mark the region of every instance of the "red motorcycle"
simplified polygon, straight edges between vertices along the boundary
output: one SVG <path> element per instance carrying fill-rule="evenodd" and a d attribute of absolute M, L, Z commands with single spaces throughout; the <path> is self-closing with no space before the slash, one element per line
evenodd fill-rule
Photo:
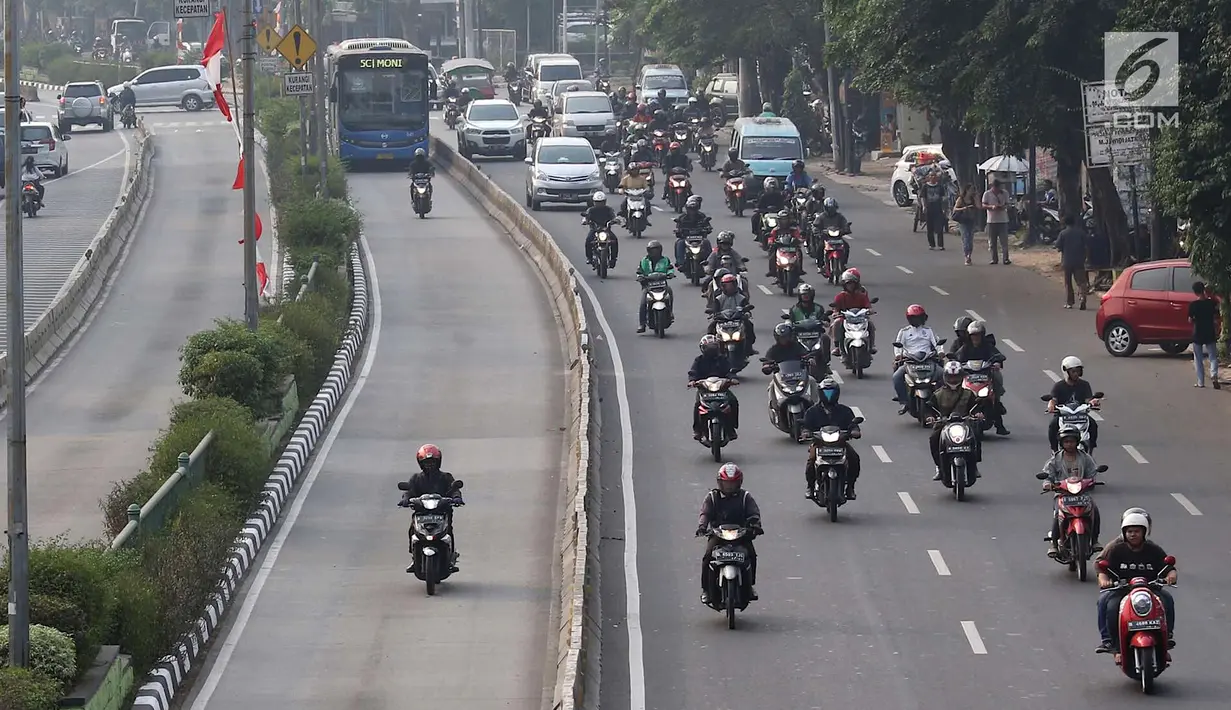
<path fill-rule="evenodd" d="M 1165 556 L 1163 567 L 1153 581 L 1139 575 L 1126 582 L 1117 575 L 1106 560 L 1098 560 L 1099 570 L 1114 579 L 1117 587 L 1129 589 L 1119 604 L 1116 629 L 1119 652 L 1114 655 L 1115 662 L 1128 678 L 1139 681 L 1143 693 L 1149 694 L 1153 692 L 1155 678 L 1170 665 L 1169 636 L 1165 611 L 1161 599 L 1155 590 L 1165 584 L 1164 579 L 1177 562 L 1173 556 Z"/>
<path fill-rule="evenodd" d="M 652 147 L 656 162 L 658 166 L 663 166 L 668 150 L 668 142 L 665 130 L 661 129 L 654 129 L 651 133 Z"/>
<path fill-rule="evenodd" d="M 727 206 L 736 217 L 743 217 L 745 208 L 745 172 L 730 173 L 724 183 L 724 192 Z"/>
<path fill-rule="evenodd" d="M 682 213 L 686 203 L 692 192 L 689 174 L 684 168 L 673 168 L 668 178 L 668 193 L 670 202 L 676 213 Z"/>
<path fill-rule="evenodd" d="M 994 390 L 991 371 L 999 365 L 990 361 L 972 360 L 962 364 L 966 374 L 963 381 L 963 388 L 970 391 L 976 397 L 976 403 L 972 413 L 980 413 L 984 415 L 980 423 L 981 430 L 985 432 L 992 427 L 998 414 L 998 404 Z"/>
<path fill-rule="evenodd" d="M 1093 522 L 1097 507 L 1091 493 L 1095 486 L 1104 485 L 1103 481 L 1075 476 L 1045 489 L 1041 494 L 1054 493 L 1056 501 L 1055 515 L 1059 518 L 1059 538 L 1056 542 L 1057 550 L 1053 557 L 1058 563 L 1068 565 L 1070 571 L 1077 571 L 1079 581 L 1087 581 L 1088 562 L 1093 553 Z M 1108 465 L 1099 465 L 1096 472 L 1103 473 L 1108 469 Z M 1035 475 L 1039 480 L 1046 480 L 1048 474 L 1041 472 Z"/>
<path fill-rule="evenodd" d="M 802 267 L 801 240 L 794 232 L 788 232 L 770 240 L 773 248 L 774 260 L 772 268 L 784 295 L 791 296 L 798 285 L 803 271 Z"/>

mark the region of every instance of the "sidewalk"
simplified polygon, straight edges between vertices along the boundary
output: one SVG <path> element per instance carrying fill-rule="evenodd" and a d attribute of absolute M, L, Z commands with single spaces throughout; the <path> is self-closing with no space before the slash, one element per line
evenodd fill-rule
<path fill-rule="evenodd" d="M 897 207 L 890 190 L 890 180 L 898 158 L 886 158 L 879 160 L 865 159 L 861 165 L 861 172 L 858 176 L 835 170 L 832 157 L 827 155 L 823 157 L 811 157 L 805 161 L 809 174 L 823 176 L 827 179 L 863 192 L 874 193 L 880 201 L 890 206 Z"/>

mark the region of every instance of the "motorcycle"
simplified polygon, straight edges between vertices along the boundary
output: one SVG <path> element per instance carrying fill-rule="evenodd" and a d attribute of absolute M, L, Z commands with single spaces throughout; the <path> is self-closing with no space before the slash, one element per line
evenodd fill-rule
<path fill-rule="evenodd" d="M 430 174 L 422 173 L 418 173 L 411 176 L 412 185 L 411 189 L 412 205 L 415 212 L 422 220 L 431 211 L 432 205 L 432 187 Z"/>
<path fill-rule="evenodd" d="M 725 126 L 727 118 L 726 115 L 726 109 L 722 99 L 718 97 L 711 98 L 708 108 L 708 113 L 715 126 L 720 128 Z"/>
<path fill-rule="evenodd" d="M 446 102 L 444 112 L 444 122 L 449 129 L 454 129 L 460 116 L 460 109 L 457 97 L 446 97 Z"/>
<path fill-rule="evenodd" d="M 1076 571 L 1079 581 L 1086 582 L 1088 563 L 1093 554 L 1093 519 L 1098 509 L 1091 494 L 1093 487 L 1106 484 L 1092 478 L 1084 479 L 1079 476 L 1072 476 L 1043 490 L 1041 494 L 1055 494 L 1057 509 L 1053 514 L 1059 517 L 1060 538 L 1056 541 L 1058 549 L 1053 557 L 1057 563 L 1068 565 L 1070 571 Z M 1038 480 L 1047 480 L 1047 472 L 1040 472 L 1035 475 Z M 1099 465 L 1096 470 L 1100 474 L 1109 469 L 1107 465 Z M 1050 531 L 1046 539 L 1051 538 Z"/>
<path fill-rule="evenodd" d="M 137 121 L 137 116 L 135 111 L 135 107 L 131 104 L 126 104 L 121 111 L 120 116 L 121 125 L 125 128 L 130 129 L 135 128 Z"/>
<path fill-rule="evenodd" d="M 710 377 L 690 384 L 698 393 L 697 402 L 698 414 L 706 433 L 701 440 L 701 444 L 710 449 L 714 462 L 722 461 L 722 448 L 729 443 L 727 435 L 727 421 L 731 415 L 731 396 L 727 390 L 731 387 L 739 384 L 738 380 L 731 378 Z"/>
<path fill-rule="evenodd" d="M 1115 626 L 1118 651 L 1113 658 L 1126 677 L 1139 681 L 1143 694 L 1152 694 L 1155 680 L 1171 663 L 1169 633 L 1165 611 L 1161 598 L 1153 590 L 1161 588 L 1166 577 L 1177 563 L 1175 557 L 1169 555 L 1164 558 L 1164 566 L 1153 580 L 1139 575 L 1124 581 L 1104 558 L 1096 562 L 1099 570 L 1113 579 L 1117 588 L 1129 589 L 1120 603 Z M 1124 653 L 1126 649 L 1132 650 L 1129 654 Z"/>
<path fill-rule="evenodd" d="M 608 95 L 611 95 L 611 88 L 610 79 L 605 77 L 600 77 L 595 82 L 595 90 Z"/>
<path fill-rule="evenodd" d="M 687 200 L 692 194 L 692 188 L 688 172 L 682 168 L 673 168 L 668 178 L 668 189 L 669 201 L 676 213 L 682 213 Z"/>
<path fill-rule="evenodd" d="M 941 480 L 944 486 L 952 489 L 956 500 L 964 502 L 966 489 L 974 484 L 979 456 L 979 446 L 976 428 L 969 423 L 976 417 L 967 417 L 954 413 L 947 418 L 940 437 Z"/>
<path fill-rule="evenodd" d="M 727 206 L 736 217 L 743 217 L 746 206 L 745 201 L 745 176 L 749 173 L 745 171 L 738 171 L 728 174 L 724 184 L 724 193 Z"/>
<path fill-rule="evenodd" d="M 643 288 L 643 295 L 647 304 L 647 326 L 660 338 L 664 338 L 666 329 L 673 323 L 673 294 L 667 283 L 668 279 L 675 278 L 673 273 L 652 273 L 637 277 Z"/>
<path fill-rule="evenodd" d="M 656 128 L 651 131 L 651 144 L 655 158 L 656 164 L 660 167 L 664 166 L 666 156 L 668 152 L 668 147 L 667 134 L 665 130 L 660 128 Z"/>
<path fill-rule="evenodd" d="M 34 218 L 42 207 L 37 188 L 34 182 L 30 181 L 23 181 L 21 193 L 21 208 L 25 215 L 30 218 Z"/>
<path fill-rule="evenodd" d="M 975 409 L 971 412 L 985 415 L 980 423 L 981 432 L 985 432 L 991 429 L 994 423 L 1000 415 L 1001 404 L 996 396 L 993 386 L 992 373 L 996 363 L 980 360 L 973 360 L 963 363 L 964 377 L 962 387 L 972 393 L 976 399 Z"/>
<path fill-rule="evenodd" d="M 508 99 L 516 106 L 520 106 L 522 102 L 522 84 L 520 80 L 514 80 L 508 83 Z"/>
<path fill-rule="evenodd" d="M 871 366 L 872 360 L 870 345 L 870 336 L 869 317 L 875 312 L 869 309 L 857 308 L 841 312 L 843 333 L 839 346 L 844 366 L 855 374 L 857 379 L 862 379 L 867 368 Z M 878 297 L 874 297 L 871 301 L 873 305 L 878 302 Z"/>
<path fill-rule="evenodd" d="M 767 388 L 769 420 L 772 425 L 798 442 L 802 442 L 803 417 L 808 408 L 819 400 L 819 387 L 815 379 L 811 377 L 804 361 L 785 361 L 779 364 L 762 357 L 763 373 L 772 375 L 770 383 Z"/>
<path fill-rule="evenodd" d="M 1067 404 L 1057 404 L 1055 414 L 1059 419 L 1060 428 L 1076 428 L 1080 433 L 1078 448 L 1087 454 L 1092 455 L 1094 447 L 1090 439 L 1090 427 L 1091 413 L 1099 408 L 1086 403 L 1071 402 Z M 1047 394 L 1040 397 L 1042 401 L 1047 402 L 1051 401 L 1051 395 Z M 1100 399 L 1104 396 L 1104 392 L 1094 392 L 1094 399 Z"/>
<path fill-rule="evenodd" d="M 603 154 L 603 184 L 607 191 L 614 192 L 619 186 L 622 174 L 621 154 L 614 152 L 607 152 Z"/>
<path fill-rule="evenodd" d="M 691 143 L 691 130 L 687 124 L 683 122 L 677 122 L 672 125 L 671 134 L 673 142 L 679 142 L 683 149 L 683 152 L 687 152 L 687 148 Z"/>
<path fill-rule="evenodd" d="M 834 226 L 826 229 L 824 236 L 824 242 L 820 264 L 823 276 L 833 285 L 837 285 L 847 263 L 846 248 L 846 242 L 840 230 Z"/>
<path fill-rule="evenodd" d="M 595 235 L 593 249 L 593 267 L 596 271 L 600 279 L 605 280 L 611 263 L 611 247 L 616 238 L 612 230 L 612 223 L 606 224 L 594 224 Z"/>
<path fill-rule="evenodd" d="M 97 61 L 106 61 L 110 53 L 110 51 L 106 48 L 100 47 L 94 49 L 92 53 L 92 58 Z"/>
<path fill-rule="evenodd" d="M 732 366 L 733 371 L 738 373 L 744 369 L 747 365 L 751 347 L 746 342 L 748 328 L 745 322 L 751 312 L 755 307 L 752 303 L 741 307 L 727 309 L 712 315 L 711 319 L 715 321 L 715 332 Z"/>
<path fill-rule="evenodd" d="M 788 234 L 777 237 L 775 248 L 775 270 L 778 282 L 784 295 L 791 296 L 799 283 L 803 271 L 802 266 L 802 258 L 799 241 L 794 237 Z"/>
<path fill-rule="evenodd" d="M 693 229 L 682 229 L 679 234 L 685 241 L 685 253 L 686 259 L 681 268 L 694 286 L 700 286 L 704 273 L 704 267 L 709 256 L 708 252 L 703 252 L 705 234 L 703 230 Z"/>
<path fill-rule="evenodd" d="M 702 281 L 702 296 L 706 299 L 707 309 L 712 310 L 715 306 L 715 300 L 720 291 L 720 285 L 711 275 L 706 275 Z M 736 277 L 737 291 L 745 296 L 749 296 L 749 285 L 746 274 L 746 269 L 741 265 L 738 269 L 732 263 L 730 266 L 724 265 L 719 268 L 725 268 Z M 743 261 L 747 262 L 748 258 L 742 257 Z"/>
<path fill-rule="evenodd" d="M 940 339 L 937 343 L 937 351 L 932 352 L 922 351 L 904 353 L 903 359 L 906 366 L 905 379 L 908 391 L 908 401 L 903 404 L 908 408 L 908 412 L 923 426 L 927 426 L 926 420 L 930 411 L 927 405 L 933 394 L 941 385 L 941 373 L 939 347 L 945 343 L 947 339 Z M 898 349 L 904 346 L 896 342 L 892 345 Z"/>
<path fill-rule="evenodd" d="M 463 481 L 457 480 L 449 496 L 426 494 L 398 505 L 412 508 L 412 523 L 411 552 L 414 575 L 425 583 L 428 596 L 434 596 L 438 583 L 448 579 L 455 569 L 456 551 L 453 546 L 452 525 L 452 511 L 454 507 L 465 504 L 456 495 L 463 487 Z M 398 490 L 407 491 L 411 486 L 406 480 L 398 483 Z"/>
<path fill-rule="evenodd" d="M 714 170 L 716 163 L 716 146 L 713 136 L 705 136 L 698 139 L 698 151 L 701 165 L 704 170 L 708 172 Z"/>
<path fill-rule="evenodd" d="M 647 190 L 641 188 L 625 189 L 626 203 L 626 226 L 632 236 L 637 239 L 641 238 L 645 229 L 648 218 Z"/>
<path fill-rule="evenodd" d="M 757 241 L 759 242 L 763 251 L 768 251 L 770 247 L 766 238 L 778 225 L 778 218 L 777 213 L 770 213 L 761 214 L 761 228 L 760 235 Z"/>
<path fill-rule="evenodd" d="M 835 426 L 825 426 L 819 432 L 810 432 L 813 443 L 813 463 L 816 473 L 812 500 L 820 507 L 828 511 L 831 522 L 837 522 L 838 508 L 848 501 L 845 497 L 847 466 L 847 441 L 850 433 Z M 855 427 L 865 421 L 863 417 L 854 418 Z"/>
<path fill-rule="evenodd" d="M 824 337 L 826 324 L 817 318 L 809 318 L 794 323 L 796 337 L 800 344 L 806 348 L 811 356 L 809 360 L 809 374 L 815 379 L 819 381 L 830 373 L 830 350 L 825 346 Z M 791 316 L 789 312 L 781 315 L 783 320 L 789 321 Z"/>
<path fill-rule="evenodd" d="M 538 116 L 531 118 L 527 131 L 527 139 L 531 145 L 535 144 L 538 140 L 549 136 L 550 132 L 550 128 L 545 117 Z"/>
<path fill-rule="evenodd" d="M 801 225 L 807 223 L 808 208 L 812 198 L 809 188 L 801 188 L 794 191 L 790 201 L 789 206 L 797 221 Z"/>
<path fill-rule="evenodd" d="M 720 593 L 709 601 L 709 606 L 715 610 L 726 614 L 729 629 L 736 629 L 735 612 L 745 610 L 751 600 L 750 568 L 749 549 L 744 543 L 752 539 L 752 530 L 739 525 L 722 524 L 697 533 L 723 540 L 713 549 L 710 565 L 713 569 Z"/>

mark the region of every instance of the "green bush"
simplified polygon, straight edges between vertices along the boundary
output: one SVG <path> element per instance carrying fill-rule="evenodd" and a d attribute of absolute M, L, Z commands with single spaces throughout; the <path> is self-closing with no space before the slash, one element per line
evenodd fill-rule
<path fill-rule="evenodd" d="M 333 364 L 336 352 L 341 340 L 341 333 L 345 323 L 345 303 L 339 303 L 322 294 L 313 292 L 306 294 L 302 300 L 285 304 L 278 309 L 284 327 L 307 345 L 308 352 L 302 369 L 295 374 L 301 394 L 301 401 L 305 406 L 310 402 L 311 395 L 318 391 Z"/>
<path fill-rule="evenodd" d="M 129 65 L 118 65 L 113 63 L 77 60 L 69 55 L 52 60 L 45 69 L 50 84 L 61 85 L 69 82 L 86 81 L 100 81 L 105 89 L 130 79 L 140 72 L 140 67 Z"/>
<path fill-rule="evenodd" d="M 22 55 L 23 63 L 28 63 L 45 71 L 54 60 L 64 57 L 75 57 L 72 47 L 63 43 L 52 43 L 50 44 L 38 44 L 22 47 Z"/>
<path fill-rule="evenodd" d="M 182 366 L 179 375 L 179 381 L 186 395 L 199 398 L 214 396 L 228 397 L 248 407 L 257 419 L 277 412 L 280 405 L 279 389 L 284 377 L 292 372 L 295 355 L 282 340 L 271 337 L 268 331 L 250 331 L 244 323 L 230 319 L 218 319 L 215 328 L 193 334 L 181 349 Z M 252 357 L 227 356 L 221 357 L 210 355 L 227 351 Z"/>
<path fill-rule="evenodd" d="M 152 578 L 141 568 L 139 552 L 132 550 L 120 550 L 109 555 L 116 560 L 117 572 L 110 581 L 109 593 L 116 603 L 113 628 L 105 638 L 108 643 L 118 645 L 131 656 L 135 671 L 139 677 L 170 649 L 163 643 L 164 639 L 159 623 L 162 617 L 161 600 Z"/>
<path fill-rule="evenodd" d="M 337 199 L 296 202 L 291 209 L 283 209 L 279 215 L 279 236 L 283 243 L 296 250 L 300 258 L 318 254 L 336 264 L 344 264 L 352 242 L 358 238 L 362 223 L 360 216 L 347 202 Z"/>
<path fill-rule="evenodd" d="M 235 350 L 224 350 L 203 353 L 190 370 L 181 372 L 180 379 L 185 392 L 195 397 L 215 396 L 232 398 L 255 412 L 264 410 L 261 384 L 265 374 L 261 361 L 256 357 L 246 352 Z"/>
<path fill-rule="evenodd" d="M 0 710 L 56 710 L 62 693 L 55 680 L 32 672 L 24 668 L 2 667 L 0 671 Z"/>
<path fill-rule="evenodd" d="M 258 125 L 262 133 L 268 138 L 283 137 L 293 125 L 298 130 L 299 108 L 299 103 L 297 99 L 270 99 L 261 109 L 258 116 Z"/>
<path fill-rule="evenodd" d="M 163 66 L 174 65 L 178 63 L 177 52 L 172 50 L 160 50 L 156 51 L 146 51 L 136 58 L 142 70 Z"/>
<path fill-rule="evenodd" d="M 280 344 L 290 356 L 290 374 L 295 377 L 298 389 L 305 392 L 302 378 L 306 377 L 310 378 L 312 372 L 313 356 L 309 346 L 291 330 L 277 322 L 276 316 L 261 318 L 258 332 Z"/>
<path fill-rule="evenodd" d="M 130 479 L 116 483 L 102 503 L 105 529 L 112 538 L 127 524 L 127 507 L 132 504 L 143 505 L 177 468 L 179 453 L 190 453 L 211 429 L 215 432 L 215 439 L 206 456 L 204 479 L 215 483 L 232 493 L 238 501 L 250 506 L 255 505 L 269 472 L 270 460 L 255 428 L 252 414 L 248 409 L 228 398 L 213 397 L 180 403 L 172 409 L 169 426 L 151 446 L 151 455 L 145 471 Z"/>
<path fill-rule="evenodd" d="M 797 127 L 802 136 L 811 136 L 815 131 L 815 117 L 803 92 L 808 85 L 808 79 L 799 68 L 793 68 L 787 75 L 784 81 L 784 91 L 781 115 L 791 120 Z"/>
<path fill-rule="evenodd" d="M 32 672 L 54 679 L 62 691 L 70 687 L 77 677 L 77 665 L 76 652 L 73 641 L 67 634 L 54 628 L 38 624 L 32 624 L 29 629 L 29 667 Z M 9 665 L 9 627 L 0 625 L 0 665 Z"/>

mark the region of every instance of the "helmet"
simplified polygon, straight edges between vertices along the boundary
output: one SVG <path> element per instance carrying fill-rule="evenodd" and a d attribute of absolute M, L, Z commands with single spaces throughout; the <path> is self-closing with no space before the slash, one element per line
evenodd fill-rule
<path fill-rule="evenodd" d="M 955 321 L 953 326 L 955 331 L 959 336 L 966 333 L 968 328 L 973 322 L 973 318 L 966 316 L 962 316 Z"/>
<path fill-rule="evenodd" d="M 713 276 L 713 280 L 717 283 L 721 283 L 721 279 L 727 275 L 730 274 L 730 270 L 726 268 L 720 268 L 715 271 Z"/>
<path fill-rule="evenodd" d="M 717 476 L 718 488 L 721 493 L 727 495 L 733 495 L 739 492 L 742 487 L 743 477 L 743 472 L 736 464 L 728 462 L 722 465 L 719 470 Z"/>
<path fill-rule="evenodd" d="M 700 209 L 702 202 L 702 196 L 693 194 L 688 198 L 685 205 L 686 209 Z"/>
<path fill-rule="evenodd" d="M 592 202 L 597 205 L 598 204 L 605 204 L 606 200 L 606 194 L 600 190 L 595 192 L 592 197 Z"/>
<path fill-rule="evenodd" d="M 961 384 L 963 377 L 962 365 L 956 361 L 949 361 L 944 365 L 943 374 L 945 384 L 953 389 Z"/>
<path fill-rule="evenodd" d="M 727 153 L 730 159 L 734 160 L 738 158 L 738 148 L 733 146 L 728 149 Z"/>
<path fill-rule="evenodd" d="M 616 94 L 617 96 L 621 96 L 626 94 L 627 92 L 627 87 L 625 86 L 621 86 L 617 89 Z"/>
<path fill-rule="evenodd" d="M 427 153 L 423 148 L 417 148 L 414 154 L 416 158 L 426 157 Z"/>
<path fill-rule="evenodd" d="M 791 214 L 788 210 L 784 209 L 777 212 L 777 217 L 780 223 L 790 219 Z"/>
<path fill-rule="evenodd" d="M 721 266 L 729 271 L 735 267 L 734 255 L 727 253 L 729 254 L 721 254 L 720 261 Z"/>
<path fill-rule="evenodd" d="M 1066 426 L 1059 431 L 1057 440 L 1062 443 L 1066 439 L 1072 438 L 1080 442 L 1081 434 L 1080 430 L 1072 426 Z"/>
<path fill-rule="evenodd" d="M 1122 515 L 1122 521 L 1130 515 L 1139 515 L 1145 518 L 1146 521 L 1147 535 L 1152 531 L 1152 518 L 1148 512 L 1144 508 L 1134 507 L 1135 508 L 1126 509 Z M 1125 527 L 1122 522 L 1121 528 Z"/>
<path fill-rule="evenodd" d="M 832 197 L 826 197 L 823 203 L 823 206 L 827 213 L 832 216 L 838 212 L 838 202 Z"/>
<path fill-rule="evenodd" d="M 708 116 L 703 116 L 700 121 L 700 125 L 704 127 L 708 127 L 712 125 L 712 119 Z"/>
<path fill-rule="evenodd" d="M 792 164 L 792 171 L 803 171 L 805 168 L 805 164 L 803 160 L 796 159 Z"/>
<path fill-rule="evenodd" d="M 672 141 L 668 146 L 670 151 L 674 152 L 680 150 L 681 144 L 677 141 Z"/>
<path fill-rule="evenodd" d="M 658 98 L 662 99 L 666 99 L 667 93 L 665 88 L 660 88 L 657 93 Z"/>
<path fill-rule="evenodd" d="M 769 102 L 765 102 L 762 107 L 762 111 L 768 112 L 772 112 L 773 108 L 771 104 Z"/>
<path fill-rule="evenodd" d="M 638 103 L 637 110 L 638 113 L 645 113 L 648 109 L 647 103 Z"/>
<path fill-rule="evenodd" d="M 510 61 L 511 62 L 507 62 L 506 67 L 508 69 L 512 70 L 516 68 L 514 62 Z"/>
<path fill-rule="evenodd" d="M 649 144 L 647 140 L 643 138 L 643 139 L 638 140 L 636 145 L 637 149 L 642 150 L 648 148 Z"/>
<path fill-rule="evenodd" d="M 654 113 L 654 118 L 665 118 L 666 114 L 664 110 L 660 109 L 656 109 Z"/>
<path fill-rule="evenodd" d="M 827 403 L 833 405 L 839 402 L 841 391 L 839 384 L 833 377 L 827 376 L 819 384 L 819 389 L 822 399 Z"/>
<path fill-rule="evenodd" d="M 638 163 L 634 162 L 629 162 L 627 165 L 627 172 L 634 175 L 638 174 L 640 169 Z"/>
<path fill-rule="evenodd" d="M 724 286 L 727 284 L 731 284 L 736 287 L 738 287 L 738 277 L 734 274 L 729 272 L 721 278 L 720 284 Z"/>
<path fill-rule="evenodd" d="M 861 279 L 860 272 L 855 268 L 850 268 L 843 272 L 840 278 L 840 283 L 844 286 L 848 283 L 852 283 L 859 284 Z"/>
<path fill-rule="evenodd" d="M 1062 371 L 1067 372 L 1074 369 L 1084 369 L 1082 361 L 1078 358 L 1074 356 L 1067 356 L 1062 361 Z"/>
<path fill-rule="evenodd" d="M 425 471 L 429 470 L 439 470 L 442 464 L 442 452 L 436 445 L 430 444 L 425 444 L 420 447 L 416 454 L 416 458 L 421 469 Z"/>
<path fill-rule="evenodd" d="M 764 180 L 763 185 L 763 189 L 766 191 L 775 191 L 779 189 L 779 183 L 775 178 L 769 177 Z"/>
<path fill-rule="evenodd" d="M 906 310 L 906 314 L 907 318 L 918 317 L 926 318 L 927 316 L 924 307 L 918 304 L 910 304 Z"/>
<path fill-rule="evenodd" d="M 694 96 L 690 96 L 687 103 L 690 105 L 696 105 L 698 102 L 697 98 Z"/>
<path fill-rule="evenodd" d="M 798 288 L 798 297 L 800 302 L 806 302 L 805 296 L 815 298 L 815 291 L 814 287 L 807 283 L 801 283 Z"/>
<path fill-rule="evenodd" d="M 729 230 L 724 230 L 717 235 L 716 242 L 719 246 L 732 246 L 736 237 L 733 232 Z"/>
<path fill-rule="evenodd" d="M 1140 508 L 1126 510 L 1122 516 L 1120 527 L 1123 534 L 1126 529 L 1130 527 L 1141 527 L 1145 529 L 1146 536 L 1150 534 L 1151 521 L 1147 513 Z"/>
<path fill-rule="evenodd" d="M 967 328 L 967 333 L 970 335 L 986 335 L 986 324 L 982 321 L 977 321 L 977 320 L 970 323 Z"/>
<path fill-rule="evenodd" d="M 815 199 L 821 199 L 825 197 L 826 191 L 824 186 L 818 181 L 814 181 L 810 188 Z"/>
<path fill-rule="evenodd" d="M 716 335 L 708 334 L 699 339 L 699 348 L 702 353 L 712 353 L 717 351 L 720 347 L 720 343 Z"/>
<path fill-rule="evenodd" d="M 661 256 L 663 250 L 663 246 L 661 242 L 657 240 L 652 240 L 646 244 L 647 255 L 653 255 L 653 252 L 657 251 L 658 256 Z"/>
<path fill-rule="evenodd" d="M 615 136 L 616 134 L 616 130 L 614 127 L 610 127 L 605 130 L 605 135 L 608 136 Z"/>
<path fill-rule="evenodd" d="M 533 103 L 533 108 L 536 109 L 542 109 L 543 107 L 543 102 L 539 99 L 535 99 Z"/>
<path fill-rule="evenodd" d="M 629 102 L 635 102 L 636 100 L 636 96 L 634 92 L 628 92 L 626 96 L 626 100 Z"/>
<path fill-rule="evenodd" d="M 781 322 L 774 327 L 773 331 L 773 335 L 776 341 L 780 344 L 787 344 L 794 340 L 795 336 L 795 330 L 792 324 L 785 322 Z"/>

